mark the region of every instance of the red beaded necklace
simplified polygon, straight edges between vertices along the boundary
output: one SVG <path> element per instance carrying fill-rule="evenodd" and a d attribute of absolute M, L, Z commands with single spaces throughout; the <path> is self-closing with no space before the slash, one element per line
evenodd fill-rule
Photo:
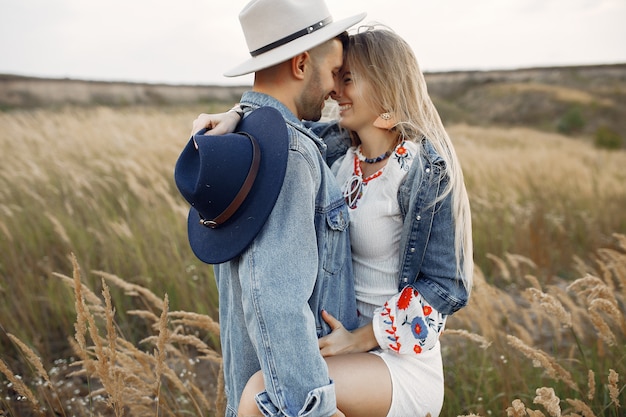
<path fill-rule="evenodd" d="M 382 175 L 385 167 L 383 167 L 375 173 L 364 179 L 361 167 L 361 162 L 359 157 L 355 152 L 353 174 L 345 185 L 343 194 L 347 204 L 351 209 L 355 209 L 357 207 L 357 203 L 363 195 L 364 191 L 364 187 L 368 184 L 368 182 Z"/>

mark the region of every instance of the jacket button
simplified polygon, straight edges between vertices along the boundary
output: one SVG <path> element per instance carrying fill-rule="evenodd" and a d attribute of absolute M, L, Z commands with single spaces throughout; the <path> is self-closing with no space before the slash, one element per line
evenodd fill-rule
<path fill-rule="evenodd" d="M 431 172 L 430 171 L 430 168 L 426 168 L 425 171 L 427 173 Z"/>
<path fill-rule="evenodd" d="M 421 215 L 417 215 L 416 218 L 417 221 L 420 221 L 421 219 Z"/>
<path fill-rule="evenodd" d="M 417 250 L 413 247 L 411 249 L 410 247 L 410 252 L 413 253 Z"/>

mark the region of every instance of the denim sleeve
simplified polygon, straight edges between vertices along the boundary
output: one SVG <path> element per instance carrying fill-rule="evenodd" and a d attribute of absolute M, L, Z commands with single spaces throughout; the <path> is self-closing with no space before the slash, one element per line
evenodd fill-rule
<path fill-rule="evenodd" d="M 326 163 L 331 168 L 335 161 L 346 153 L 347 149 L 351 146 L 351 140 L 348 130 L 341 128 L 336 121 L 327 123 L 323 122 L 305 122 L 305 126 L 309 128 L 314 133 L 323 140 L 327 147 L 326 154 Z"/>
<path fill-rule="evenodd" d="M 458 273 L 456 267 L 456 259 L 454 246 L 455 228 L 452 212 L 452 196 L 450 192 L 444 199 L 436 203 L 432 217 L 432 221 L 428 234 L 427 243 L 419 271 L 413 287 L 439 311 L 448 314 L 452 314 L 467 304 L 468 294 L 462 282 L 462 278 Z M 441 191 L 446 185 L 449 177 L 444 176 L 439 187 Z"/>
<path fill-rule="evenodd" d="M 313 160 L 298 152 L 290 151 L 285 180 L 276 204 L 262 231 L 245 253 L 240 265 L 240 270 L 244 315 L 250 337 L 255 347 L 264 377 L 266 390 L 263 394 L 264 409 L 272 416 L 303 416 L 312 417 L 332 415 L 336 408 L 334 385 L 330 380 L 326 364 L 319 351 L 314 317 L 308 302 L 316 281 L 318 264 L 318 252 L 314 221 L 315 207 L 315 191 L 319 184 L 319 168 Z"/>
<path fill-rule="evenodd" d="M 452 211 L 452 197 L 450 193 L 435 204 L 440 192 L 445 189 L 448 179 L 442 166 L 435 164 L 413 164 L 406 181 L 401 185 L 398 201 L 405 214 L 401 246 L 401 263 L 400 290 L 407 285 L 411 285 L 438 311 L 447 315 L 452 314 L 467 304 L 468 294 L 456 269 L 456 261 L 454 245 L 455 232 Z"/>
<path fill-rule="evenodd" d="M 336 404 L 334 385 L 330 385 L 312 390 L 308 395 L 304 405 L 297 415 L 298 417 L 321 416 L 329 416 L 335 413 L 336 409 L 332 404 Z M 266 417 L 282 417 L 286 415 L 273 404 L 267 391 L 263 391 L 256 396 L 257 405 L 262 412 Z"/>

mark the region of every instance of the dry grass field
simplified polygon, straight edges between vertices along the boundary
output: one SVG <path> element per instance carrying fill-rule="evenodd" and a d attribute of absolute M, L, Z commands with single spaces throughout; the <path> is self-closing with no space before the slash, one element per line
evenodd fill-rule
<path fill-rule="evenodd" d="M 186 141 L 191 121 L 200 111 L 218 111 L 226 106 L 205 104 L 172 106 L 67 106 L 10 110 L 0 114 L 0 416 L 217 416 L 222 407 L 217 299 L 211 268 L 193 257 L 186 240 L 186 206 L 173 184 L 173 164 Z M 591 133 L 566 136 L 538 126 L 457 123 L 447 124 L 463 165 L 472 206 L 476 263 L 476 282 L 469 306 L 450 318 L 442 341 L 446 379 L 446 396 L 442 416 L 624 416 L 626 391 L 626 152 L 594 147 Z M 584 102 L 589 97 L 550 89 L 549 93 Z M 537 86 L 510 87 L 536 92 Z"/>

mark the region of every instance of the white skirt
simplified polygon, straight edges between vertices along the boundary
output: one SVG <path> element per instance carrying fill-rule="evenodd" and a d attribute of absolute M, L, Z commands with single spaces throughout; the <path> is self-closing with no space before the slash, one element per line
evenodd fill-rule
<path fill-rule="evenodd" d="M 386 417 L 426 417 L 429 412 L 432 417 L 438 416 L 442 408 L 444 396 L 444 378 L 440 344 L 439 340 L 433 348 L 418 355 L 401 355 L 389 350 L 377 350 L 370 353 L 378 355 L 384 360 L 390 372 L 392 383 L 392 400 L 390 410 Z"/>

